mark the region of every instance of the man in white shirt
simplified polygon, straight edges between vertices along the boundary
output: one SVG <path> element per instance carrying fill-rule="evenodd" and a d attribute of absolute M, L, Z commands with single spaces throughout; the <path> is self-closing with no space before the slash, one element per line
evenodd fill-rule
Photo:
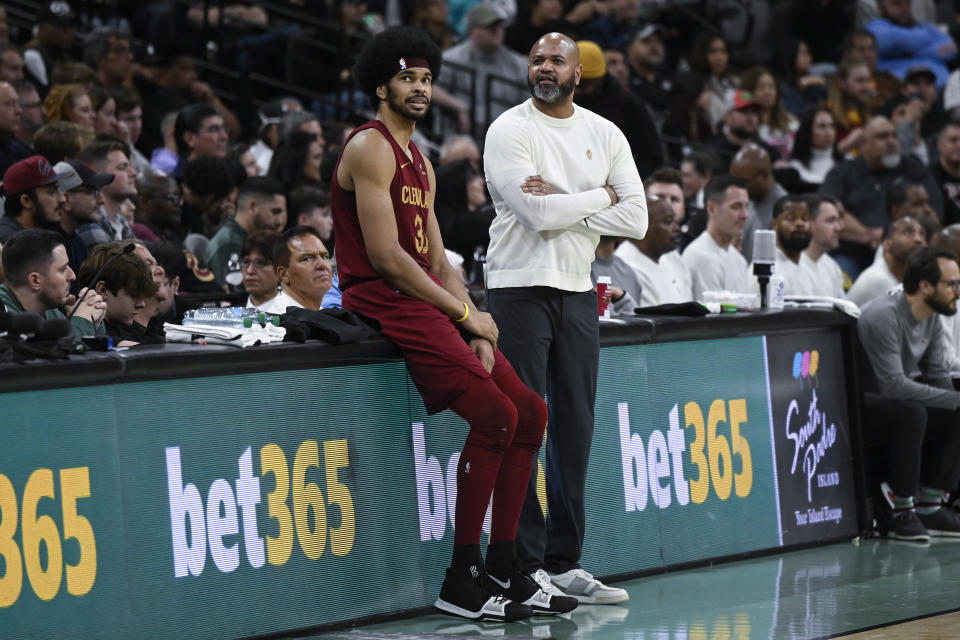
<path fill-rule="evenodd" d="M 871 300 L 884 294 L 901 282 L 908 257 L 926 245 L 926 236 L 922 225 L 911 217 L 905 217 L 891 223 L 885 228 L 881 245 L 884 252 L 875 258 L 873 264 L 860 274 L 848 293 L 848 299 L 861 306 Z"/>
<path fill-rule="evenodd" d="M 776 252 L 774 274 L 784 281 L 784 295 L 817 295 L 817 288 L 811 273 L 802 260 L 803 252 L 811 243 L 810 218 L 809 207 L 803 196 L 790 194 L 781 198 L 773 205 L 771 225 L 776 234 Z M 751 265 L 747 277 L 752 280 L 753 270 Z M 757 283 L 755 290 L 759 290 Z"/>
<path fill-rule="evenodd" d="M 692 300 L 692 278 L 680 255 L 680 246 L 685 228 L 689 229 L 683 190 L 683 179 L 680 171 L 671 167 L 662 167 L 651 174 L 645 181 L 644 187 L 648 198 L 658 197 L 663 199 L 672 207 L 679 230 L 673 249 L 659 257 L 658 264 L 680 293 L 681 301 L 687 301 Z"/>
<path fill-rule="evenodd" d="M 680 229 L 674 209 L 663 199 L 654 197 L 648 193 L 648 209 L 649 223 L 647 232 L 642 240 L 628 239 L 621 243 L 614 253 L 634 271 L 640 286 L 640 299 L 636 301 L 639 307 L 655 306 L 661 304 L 687 302 L 693 300 L 690 274 L 682 260 L 669 260 L 668 256 L 674 254 L 678 242 Z"/>
<path fill-rule="evenodd" d="M 749 198 L 744 182 L 727 174 L 712 177 L 704 192 L 708 216 L 707 229 L 687 247 L 681 257 L 692 274 L 694 300 L 702 300 L 705 291 L 719 291 L 746 292 L 751 290 L 751 284 L 747 277 L 747 261 L 732 243 L 741 236 L 747 218 Z"/>
<path fill-rule="evenodd" d="M 838 298 L 845 297 L 843 285 L 844 275 L 840 265 L 827 253 L 839 247 L 840 234 L 844 225 L 839 200 L 828 194 L 811 194 L 806 197 L 810 211 L 811 229 L 812 235 L 810 243 L 803 253 L 800 261 L 810 272 L 817 287 L 816 294 Z"/>
<path fill-rule="evenodd" d="M 531 475 L 516 541 L 519 565 L 547 591 L 559 589 L 585 603 L 606 604 L 628 599 L 626 591 L 606 586 L 579 567 L 585 524 L 585 480 L 593 429 L 599 347 L 597 300 L 590 279 L 590 266 L 601 235 L 642 238 L 648 225 L 644 189 L 624 133 L 610 122 L 573 103 L 573 91 L 581 75 L 578 46 L 571 38 L 552 32 L 535 43 L 529 58 L 528 82 L 533 98 L 505 112 L 491 125 L 486 137 L 484 164 L 489 190 L 497 215 L 490 228 L 486 278 L 489 291 L 489 307 L 500 330 L 499 347 L 528 387 L 541 395 L 551 386 L 550 436 L 547 442 L 547 523 L 536 496 L 535 477 Z"/>

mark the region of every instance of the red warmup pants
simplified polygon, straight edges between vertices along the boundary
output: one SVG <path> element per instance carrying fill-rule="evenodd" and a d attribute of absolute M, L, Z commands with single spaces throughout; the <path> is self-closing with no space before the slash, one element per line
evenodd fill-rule
<path fill-rule="evenodd" d="M 449 407 L 469 423 L 470 429 L 458 464 L 455 545 L 478 544 L 488 503 L 493 494 L 491 542 L 514 540 L 532 463 L 541 444 L 547 420 L 547 407 L 542 397 L 531 391 L 521 382 L 505 357 L 496 350 L 493 372 L 486 371 L 453 322 L 431 305 L 396 291 L 380 279 L 351 286 L 343 295 L 343 307 L 380 321 L 383 331 L 404 353 L 408 370 L 430 414 Z"/>

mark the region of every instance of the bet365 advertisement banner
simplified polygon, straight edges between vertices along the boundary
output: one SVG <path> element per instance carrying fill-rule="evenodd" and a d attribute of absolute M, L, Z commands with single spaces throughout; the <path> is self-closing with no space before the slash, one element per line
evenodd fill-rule
<path fill-rule="evenodd" d="M 449 411 L 428 417 L 400 361 L 367 365 L 114 385 L 4 394 L 0 441 L 0 638 L 245 638 L 424 606 L 434 601 L 452 548 L 456 464 L 467 426 Z M 594 437 L 590 460 L 584 566 L 598 575 L 622 573 L 855 533 L 856 527 L 849 438 L 836 333 L 804 334 L 602 348 Z"/>

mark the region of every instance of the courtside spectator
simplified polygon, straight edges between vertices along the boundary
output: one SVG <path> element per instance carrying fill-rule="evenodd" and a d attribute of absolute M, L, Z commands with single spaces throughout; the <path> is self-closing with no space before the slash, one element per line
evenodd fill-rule
<path fill-rule="evenodd" d="M 268 175 L 283 184 L 288 191 L 304 185 L 317 187 L 321 187 L 321 167 L 323 156 L 323 145 L 315 134 L 299 131 L 295 131 L 283 140 L 273 156 Z"/>
<path fill-rule="evenodd" d="M 35 134 L 33 140 L 34 152 L 47 158 L 52 164 L 77 157 L 82 150 L 94 141 L 94 135 L 91 129 L 67 121 L 58 121 L 43 125 Z"/>
<path fill-rule="evenodd" d="M 748 218 L 743 230 L 741 249 L 747 261 L 752 261 L 754 232 L 759 229 L 770 229 L 773 216 L 774 204 L 787 194 L 786 190 L 773 179 L 771 159 L 765 149 L 755 144 L 751 143 L 741 149 L 732 160 L 730 167 L 730 175 L 741 180 L 745 183 L 750 200 Z"/>
<path fill-rule="evenodd" d="M 45 229 L 28 229 L 18 232 L 3 244 L 2 261 L 5 283 L 0 285 L 0 300 L 7 311 L 13 313 L 26 311 L 42 314 L 46 319 L 65 318 L 63 311 L 70 295 L 70 285 L 77 278 L 70 267 L 61 234 Z M 99 294 L 81 289 L 79 307 L 71 318 L 72 335 L 76 338 L 104 334 L 102 323 L 106 309 L 106 304 Z"/>
<path fill-rule="evenodd" d="M 492 121 L 504 111 L 526 99 L 527 59 L 503 44 L 505 34 L 504 19 L 491 4 L 481 3 L 476 5 L 466 14 L 467 38 L 462 42 L 444 51 L 441 59 L 473 70 L 474 74 L 448 68 L 440 77 L 439 85 L 466 109 L 472 102 L 475 107 L 474 128 L 478 135 L 483 133 L 488 122 Z M 486 108 L 487 100 L 487 79 L 490 74 L 511 82 L 494 82 L 490 85 L 491 91 L 489 113 Z M 475 81 L 475 92 L 471 93 L 471 75 Z M 441 100 L 434 90 L 434 100 L 440 104 Z"/>
<path fill-rule="evenodd" d="M 0 81 L 6 82 L 13 84 L 24 80 L 24 65 L 22 56 L 16 46 L 3 42 L 0 46 Z"/>
<path fill-rule="evenodd" d="M 744 182 L 729 175 L 722 174 L 713 177 L 704 189 L 708 220 L 706 230 L 687 246 L 682 257 L 693 277 L 693 299 L 702 301 L 705 291 L 722 291 L 745 292 L 750 290 L 750 284 L 747 278 L 748 263 L 733 243 L 740 238 L 748 216 L 749 196 Z"/>
<path fill-rule="evenodd" d="M 72 160 L 59 163 L 52 168 L 58 175 L 62 175 L 58 182 L 59 189 L 64 193 L 65 201 L 59 226 L 64 235 L 64 240 L 71 266 L 77 274 L 88 255 L 86 244 L 77 232 L 82 225 L 98 223 L 100 216 L 100 208 L 103 202 L 99 189 L 115 180 L 113 174 L 100 174 L 79 160 Z"/>
<path fill-rule="evenodd" d="M 275 298 L 260 306 L 261 311 L 274 314 L 282 314 L 286 312 L 287 307 L 298 307 L 313 310 L 324 308 L 324 298 L 332 284 L 332 270 L 331 257 L 315 230 L 311 227 L 299 226 L 285 231 L 276 242 L 273 251 L 273 259 L 282 290 Z"/>
<path fill-rule="evenodd" d="M 5 172 L 12 164 L 34 154 L 28 147 L 15 136 L 21 124 L 22 112 L 17 92 L 9 82 L 0 82 L 0 172 Z"/>
<path fill-rule="evenodd" d="M 139 94 L 125 88 L 121 88 L 114 91 L 116 102 L 116 116 L 118 123 L 118 129 L 122 137 L 129 147 L 129 157 L 138 172 L 142 171 L 150 166 L 150 162 L 144 154 L 136 147 L 143 130 L 142 110 L 142 102 Z"/>
<path fill-rule="evenodd" d="M 960 454 L 960 393 L 954 390 L 950 373 L 947 342 L 939 315 L 951 316 L 957 313 L 956 301 L 960 292 L 960 269 L 954 254 L 931 246 L 918 252 L 908 260 L 903 276 L 903 291 L 879 297 L 863 308 L 858 324 L 859 339 L 870 365 L 863 381 L 864 420 L 871 427 L 864 432 L 866 460 L 872 470 L 872 492 L 880 498 L 876 503 L 881 524 L 891 538 L 928 542 L 931 536 L 960 537 L 960 522 L 953 509 L 943 507 L 947 493 L 957 486 L 960 469 L 956 462 Z"/>
<path fill-rule="evenodd" d="M 648 211 L 649 221 L 646 235 L 640 240 L 626 239 L 617 248 L 614 254 L 633 270 L 640 287 L 640 296 L 636 304 L 641 307 L 655 306 L 661 304 L 693 301 L 691 274 L 683 260 L 666 260 L 666 256 L 675 253 L 679 238 L 679 225 L 675 209 L 666 200 L 648 194 Z"/>
<path fill-rule="evenodd" d="M 159 289 L 147 265 L 139 256 L 131 254 L 117 255 L 122 253 L 124 243 L 106 243 L 94 248 L 84 263 L 78 276 L 81 282 L 94 289 L 106 303 L 104 322 L 106 334 L 120 341 L 118 346 L 128 346 L 139 343 L 147 327 L 137 321 L 138 313 L 147 306 L 147 299 L 155 296 Z M 97 282 L 90 282 L 100 269 L 105 266 Z M 110 258 L 114 258 L 110 265 L 105 264 Z"/>
<path fill-rule="evenodd" d="M 650 107 L 658 121 L 662 121 L 668 107 L 667 90 L 668 84 L 662 74 L 661 68 L 666 55 L 662 29 L 659 25 L 649 24 L 634 32 L 626 49 L 630 70 L 629 89 Z"/>
<path fill-rule="evenodd" d="M 878 59 L 876 38 L 872 32 L 862 28 L 858 28 L 848 33 L 845 42 L 843 58 L 856 58 L 866 62 L 870 75 L 870 88 L 873 95 L 867 95 L 867 105 L 874 111 L 878 110 L 889 98 L 901 92 L 901 82 L 896 76 L 887 71 L 878 69 L 877 64 Z"/>
<path fill-rule="evenodd" d="M 137 195 L 136 222 L 133 226 L 134 235 L 141 240 L 153 242 L 160 241 L 168 242 L 176 246 L 182 246 L 182 210 L 183 198 L 181 188 L 175 179 L 163 172 L 148 168 L 138 175 L 136 179 Z"/>
<path fill-rule="evenodd" d="M 236 209 L 237 189 L 231 176 L 231 172 L 226 160 L 222 158 L 201 157 L 187 163 L 184 167 L 182 185 L 184 200 L 182 208 L 182 219 L 185 233 L 200 235 L 208 239 L 214 235 L 227 217 L 232 216 Z M 198 253 L 192 250 L 195 255 L 203 256 L 203 252 Z"/>
<path fill-rule="evenodd" d="M 836 124 L 832 113 L 825 105 L 811 109 L 803 114 L 795 137 L 790 166 L 797 170 L 802 181 L 810 185 L 821 185 L 830 171 L 842 159 L 836 148 Z"/>
<path fill-rule="evenodd" d="M 272 100 L 264 105 L 257 114 L 258 118 L 257 140 L 250 148 L 260 170 L 260 176 L 268 173 L 272 157 L 279 144 L 279 126 L 286 112 L 302 110 L 300 102 L 294 98 L 286 97 Z"/>
<path fill-rule="evenodd" d="M 876 36 L 878 58 L 877 67 L 892 73 L 902 80 L 910 69 L 919 64 L 926 66 L 935 74 L 937 87 L 941 87 L 945 84 L 948 73 L 946 63 L 956 58 L 957 48 L 949 34 L 945 33 L 929 22 L 917 22 L 912 15 L 910 0 L 878 0 L 877 5 L 881 16 L 871 20 L 864 26 Z"/>
<path fill-rule="evenodd" d="M 706 225 L 706 212 L 699 208 L 692 213 L 697 219 L 691 219 L 687 214 L 683 191 L 683 180 L 679 170 L 669 167 L 663 167 L 650 174 L 645 181 L 644 188 L 648 198 L 656 197 L 662 199 L 670 205 L 674 212 L 674 221 L 678 227 L 677 237 L 672 240 L 674 248 L 659 256 L 658 263 L 662 269 L 671 274 L 671 280 L 676 280 L 676 286 L 686 300 L 692 299 L 692 278 L 687 267 L 682 261 L 681 250 L 690 242 L 684 242 L 684 231 L 689 232 L 691 239 L 702 232 Z M 651 250 L 647 255 L 652 255 L 656 250 Z M 640 279 L 642 284 L 644 279 L 641 274 Z"/>
<path fill-rule="evenodd" d="M 329 193 L 313 186 L 302 186 L 290 192 L 287 205 L 289 226 L 309 226 L 315 229 L 326 246 L 331 249 L 330 241 L 332 236 L 333 224 Z"/>
<path fill-rule="evenodd" d="M 843 299 L 845 295 L 844 285 L 845 277 L 840 265 L 828 254 L 839 246 L 840 236 L 844 223 L 844 217 L 839 201 L 829 194 L 809 194 L 806 199 L 810 210 L 811 230 L 811 241 L 804 253 L 804 259 L 813 276 L 814 281 L 817 285 L 817 294 Z"/>
<path fill-rule="evenodd" d="M 26 74 L 40 89 L 42 93 L 46 93 L 52 83 L 50 76 L 56 66 L 73 61 L 70 51 L 73 45 L 74 29 L 76 15 L 69 4 L 62 0 L 51 0 L 43 3 L 37 15 L 35 37 L 24 45 L 23 54 Z"/>
<path fill-rule="evenodd" d="M 758 133 L 762 108 L 753 94 L 742 90 L 737 90 L 729 109 L 724 118 L 721 130 L 715 137 L 707 142 L 706 149 L 716 155 L 718 161 L 717 165 L 724 170 L 728 170 L 735 155 L 743 148 L 752 143 L 762 147 L 767 153 L 771 161 L 775 161 L 780 158 L 779 153 L 760 139 Z"/>
<path fill-rule="evenodd" d="M 178 113 L 174 127 L 174 134 L 182 172 L 182 165 L 189 161 L 202 156 L 222 158 L 226 156 L 229 137 L 223 118 L 215 107 L 207 104 L 197 104 L 185 108 Z"/>
<path fill-rule="evenodd" d="M 910 217 L 918 221 L 924 228 L 926 237 L 931 240 L 939 233 L 942 227 L 939 217 L 930 205 L 928 193 L 923 185 L 905 180 L 897 180 L 887 190 L 885 201 L 887 212 L 891 220 L 896 220 L 903 217 Z"/>
<path fill-rule="evenodd" d="M 610 292 L 611 314 L 616 316 L 629 315 L 634 315 L 634 310 L 639 304 L 641 289 L 637 276 L 633 269 L 629 266 L 614 253 L 619 237 L 602 236 L 595 251 L 595 258 L 591 265 L 591 280 L 595 288 L 599 278 L 605 276 L 610 278 Z"/>
<path fill-rule="evenodd" d="M 873 299 L 883 295 L 901 282 L 908 258 L 926 245 L 926 236 L 923 228 L 917 220 L 905 217 L 891 223 L 886 227 L 881 246 L 883 251 L 877 255 L 872 265 L 857 277 L 848 293 L 848 299 L 861 306 Z"/>
<path fill-rule="evenodd" d="M 135 171 L 126 154 L 126 145 L 115 139 L 106 139 L 97 141 L 82 150 L 77 159 L 89 165 L 99 173 L 113 174 L 116 178 L 100 190 L 103 197 L 102 216 L 99 224 L 90 224 L 82 226 L 79 231 L 89 250 L 99 244 L 113 240 L 134 238 L 132 227 L 121 214 L 121 209 L 125 200 L 136 198 Z"/>
<path fill-rule="evenodd" d="M 58 186 L 58 180 L 65 176 L 56 173 L 50 163 L 43 156 L 33 156 L 12 164 L 3 175 L 4 214 L 0 221 L 0 244 L 4 244 L 9 238 L 19 231 L 25 229 L 58 227 L 67 201 Z"/>
<path fill-rule="evenodd" d="M 813 272 L 807 265 L 803 256 L 811 241 L 810 216 L 809 206 L 803 196 L 790 194 L 780 198 L 773 207 L 771 227 L 776 235 L 776 248 L 774 274 L 784 282 L 784 295 L 798 295 L 802 296 L 819 295 L 817 284 L 813 279 Z M 753 269 L 748 270 L 748 279 L 753 280 Z"/>
<path fill-rule="evenodd" d="M 112 90 L 118 89 L 129 84 L 134 69 L 134 57 L 129 34 L 116 30 L 104 28 L 97 28 L 86 35 L 84 57 L 87 64 L 95 69 L 99 83 L 105 87 Z"/>
<path fill-rule="evenodd" d="M 241 258 L 244 290 L 249 294 L 245 307 L 260 308 L 272 301 L 280 292 L 280 281 L 276 271 L 273 259 L 273 250 L 279 235 L 271 231 L 260 231 L 249 234 L 244 243 Z"/>
<path fill-rule="evenodd" d="M 210 241 L 205 254 L 206 265 L 215 275 L 218 282 L 223 283 L 228 260 L 232 254 L 241 255 L 243 244 L 248 234 L 255 231 L 272 231 L 279 234 L 285 228 L 287 219 L 286 198 L 286 190 L 282 184 L 269 177 L 249 178 L 240 188 L 238 193 L 236 214 L 226 219 L 221 227 Z"/>
<path fill-rule="evenodd" d="M 21 112 L 20 124 L 15 133 L 16 137 L 27 147 L 32 147 L 34 136 L 44 123 L 44 114 L 40 97 L 35 85 L 27 79 L 12 83 L 18 95 Z"/>
<path fill-rule="evenodd" d="M 923 184 L 929 194 L 932 208 L 938 212 L 942 210 L 942 195 L 927 168 L 913 156 L 902 156 L 893 124 L 886 117 L 878 116 L 871 119 L 863 128 L 860 157 L 837 164 L 828 174 L 819 191 L 835 195 L 851 215 L 847 218 L 841 246 L 836 256 L 840 264 L 848 274 L 855 278 L 874 257 L 874 251 L 889 220 L 884 201 L 886 192 L 897 179 Z"/>
<path fill-rule="evenodd" d="M 46 122 L 66 121 L 75 123 L 94 132 L 96 117 L 88 88 L 82 84 L 69 83 L 55 85 L 46 96 L 43 104 Z"/>
<path fill-rule="evenodd" d="M 951 122 L 946 124 L 937 137 L 937 145 L 939 161 L 931 167 L 931 172 L 935 182 L 939 185 L 944 204 L 942 221 L 945 226 L 960 223 L 960 123 Z"/>
<path fill-rule="evenodd" d="M 660 134 L 647 107 L 642 100 L 607 74 L 603 52 L 597 44 L 589 41 L 579 41 L 578 45 L 582 70 L 580 82 L 576 87 L 574 97 L 577 104 L 614 123 L 627 137 L 640 176 L 647 175 L 662 164 L 664 156 Z"/>

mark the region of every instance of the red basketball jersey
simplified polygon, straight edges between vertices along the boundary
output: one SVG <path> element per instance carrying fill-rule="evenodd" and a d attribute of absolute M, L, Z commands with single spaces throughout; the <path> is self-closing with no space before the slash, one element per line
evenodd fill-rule
<path fill-rule="evenodd" d="M 353 130 L 348 139 L 347 144 L 358 132 L 369 129 L 376 129 L 389 141 L 393 149 L 397 168 L 390 186 L 390 193 L 393 204 L 400 246 L 426 271 L 430 268 L 427 229 L 430 193 L 426 162 L 413 142 L 409 144 L 413 160 L 406 154 L 383 123 L 378 120 L 373 120 Z M 335 249 L 340 288 L 345 291 L 355 283 L 381 278 L 368 259 L 357 212 L 356 193 L 342 189 L 336 177 L 337 173 L 335 168 L 331 191 L 331 205 L 335 237 Z"/>

